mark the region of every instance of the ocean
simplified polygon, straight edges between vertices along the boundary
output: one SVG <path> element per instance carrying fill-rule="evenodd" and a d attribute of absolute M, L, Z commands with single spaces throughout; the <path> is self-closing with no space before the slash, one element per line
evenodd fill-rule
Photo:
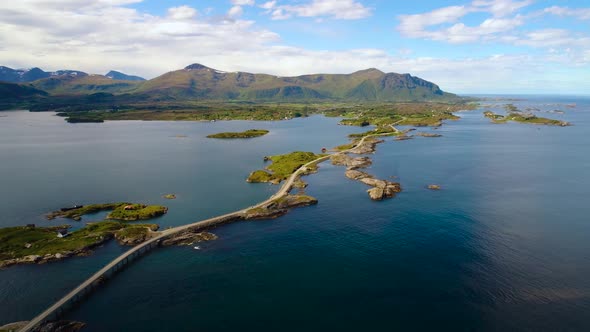
<path fill-rule="evenodd" d="M 391 200 L 376 202 L 369 200 L 364 184 L 344 178 L 345 168 L 322 163 L 319 173 L 303 178 L 310 184 L 306 192 L 320 200 L 317 206 L 295 209 L 279 219 L 233 223 L 212 230 L 220 239 L 200 244 L 201 251 L 184 246 L 157 249 L 127 267 L 64 317 L 88 323 L 84 331 L 123 330 L 127 331 L 342 330 L 590 330 L 590 218 L 590 205 L 586 203 L 590 181 L 589 129 L 590 125 L 590 98 L 549 96 L 510 96 L 511 100 L 481 102 L 498 113 L 508 101 L 522 109 L 530 108 L 540 115 L 572 122 L 573 126 L 565 128 L 519 124 L 492 124 L 482 115 L 483 109 L 458 113 L 462 120 L 446 122 L 440 129 L 419 129 L 443 134 L 440 138 L 419 137 L 404 142 L 386 138 L 378 147 L 368 172 L 377 177 L 400 182 L 404 191 Z M 64 206 L 123 200 L 169 206 L 169 213 L 156 221 L 162 228 L 189 223 L 249 206 L 272 195 L 278 187 L 266 184 L 249 184 L 244 181 L 251 171 L 264 167 L 263 157 L 297 150 L 318 152 L 347 142 L 346 135 L 363 129 L 336 125 L 339 119 L 320 116 L 277 122 L 219 121 L 214 123 L 121 121 L 98 124 L 69 124 L 51 113 L 0 112 L 0 210 L 0 227 L 28 224 L 54 225 L 65 221 L 45 221 L 42 214 Z M 127 248 L 112 242 L 96 250 L 94 255 L 38 266 L 15 266 L 0 271 L 0 325 L 33 317 Z M 207 134 L 257 128 L 271 130 L 269 135 L 255 139 L 226 141 L 206 139 Z M 100 220 L 104 214 L 85 217 L 82 222 Z M 428 184 L 441 184 L 441 191 L 427 190 Z M 175 193 L 177 200 L 164 200 L 162 194 Z"/>

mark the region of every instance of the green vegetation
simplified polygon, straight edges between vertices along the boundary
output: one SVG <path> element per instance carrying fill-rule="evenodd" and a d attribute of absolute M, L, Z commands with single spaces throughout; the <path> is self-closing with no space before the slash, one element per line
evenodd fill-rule
<path fill-rule="evenodd" d="M 358 126 L 362 127 L 372 125 L 383 127 L 379 131 L 388 130 L 384 127 L 391 125 L 422 126 L 440 126 L 443 120 L 453 120 L 460 119 L 452 113 L 463 110 L 470 110 L 475 108 L 477 104 L 461 102 L 450 104 L 444 103 L 422 102 L 416 103 L 404 103 L 372 104 L 342 108 L 336 108 L 323 112 L 328 116 L 342 116 L 347 117 L 339 123 L 343 125 Z"/>
<path fill-rule="evenodd" d="M 108 215 L 108 219 L 128 221 L 139 220 L 144 220 L 151 219 L 166 213 L 167 209 L 166 207 L 154 205 L 148 206 L 141 204 L 134 204 L 126 202 L 114 202 L 116 203 L 95 204 L 87 205 L 80 208 L 65 210 L 67 211 L 60 210 L 52 212 L 46 215 L 46 218 L 51 220 L 60 217 L 76 220 L 80 220 L 83 215 L 95 213 L 102 211 L 114 211 Z"/>
<path fill-rule="evenodd" d="M 343 151 L 351 149 L 356 145 L 356 141 L 353 141 L 352 143 L 340 145 L 334 148 L 337 151 Z"/>
<path fill-rule="evenodd" d="M 274 178 L 274 176 L 268 172 L 263 170 L 256 170 L 250 174 L 247 180 L 247 182 L 256 183 L 262 183 L 271 182 Z"/>
<path fill-rule="evenodd" d="M 238 138 L 252 138 L 256 137 L 263 136 L 269 133 L 269 131 L 267 130 L 253 129 L 242 132 L 225 132 L 216 134 L 208 135 L 207 138 L 229 139 Z"/>
<path fill-rule="evenodd" d="M 67 218 L 75 220 L 80 220 L 83 215 L 95 213 L 102 211 L 106 211 L 113 210 L 119 207 L 131 204 L 126 202 L 115 202 L 117 203 L 93 204 L 84 206 L 80 208 L 72 209 L 64 211 L 62 210 L 54 211 L 46 215 L 46 218 L 50 220 L 60 217 Z"/>
<path fill-rule="evenodd" d="M 499 123 L 497 124 L 506 123 L 511 121 L 528 124 L 546 125 L 561 126 L 566 126 L 570 125 L 568 122 L 552 119 L 540 117 L 530 114 L 526 114 L 521 112 L 512 105 L 510 103 L 507 107 L 507 109 L 514 109 L 517 111 L 512 111 L 506 115 L 502 115 L 487 111 L 483 113 L 485 117 L 489 118 L 494 123 Z"/>
<path fill-rule="evenodd" d="M 37 255 L 42 256 L 50 254 L 54 255 L 58 253 L 75 253 L 89 249 L 110 239 L 118 232 L 124 230 L 129 234 L 140 233 L 148 228 L 153 230 L 157 230 L 158 225 L 143 225 L 135 224 L 133 225 L 110 221 L 91 223 L 79 230 L 74 231 L 67 236 L 59 239 L 56 234 L 58 230 L 66 229 L 71 226 L 67 225 L 50 227 L 12 227 L 0 229 L 0 260 L 16 259 L 31 255 Z"/>
<path fill-rule="evenodd" d="M 394 136 L 400 135 L 403 133 L 400 131 L 398 131 L 394 129 L 391 125 L 388 125 L 384 126 L 379 126 L 373 130 L 361 133 L 354 133 L 349 135 L 349 138 L 361 138 L 370 135 Z"/>
<path fill-rule="evenodd" d="M 325 155 L 323 154 L 315 154 L 311 152 L 304 152 L 298 151 L 287 154 L 268 157 L 273 163 L 266 168 L 271 172 L 268 172 L 263 170 L 253 171 L 246 181 L 256 183 L 261 182 L 269 182 L 277 184 L 281 181 L 288 178 L 292 174 L 300 167 Z M 313 165 L 308 168 L 308 172 L 312 172 L 317 169 L 317 165 Z"/>
<path fill-rule="evenodd" d="M 163 206 L 153 205 L 149 206 L 141 204 L 130 204 L 126 205 L 121 205 L 114 209 L 107 217 L 107 219 L 116 220 L 127 221 L 146 220 L 154 218 L 162 215 L 167 213 L 167 208 Z"/>

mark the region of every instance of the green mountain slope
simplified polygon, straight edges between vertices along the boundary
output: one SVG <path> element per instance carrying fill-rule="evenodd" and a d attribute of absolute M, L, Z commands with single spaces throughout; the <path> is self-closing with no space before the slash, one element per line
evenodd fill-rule
<path fill-rule="evenodd" d="M 335 101 L 386 102 L 429 101 L 447 101 L 458 99 L 455 95 L 444 92 L 435 84 L 409 74 L 385 73 L 379 70 L 372 68 L 348 74 L 317 74 L 287 77 L 241 72 L 224 72 L 198 64 L 193 64 L 180 70 L 172 71 L 150 80 L 144 81 L 121 80 L 101 75 L 91 75 L 75 71 L 61 71 L 52 73 L 50 77 L 41 78 L 31 83 L 33 88 L 47 92 L 51 96 L 69 97 L 94 95 L 98 96 L 111 95 L 105 102 L 112 102 L 116 104 L 129 103 L 140 100 L 146 103 L 167 102 L 176 104 L 197 101 L 297 102 L 334 100 Z M 126 78 L 120 75 L 114 78 Z"/>
<path fill-rule="evenodd" d="M 222 100 L 271 101 L 303 101 L 329 99 L 338 100 L 381 101 L 416 101 L 453 99 L 455 95 L 444 92 L 435 84 L 407 74 L 384 73 L 376 69 L 369 69 L 349 74 L 320 74 L 291 77 L 281 77 L 264 74 L 255 74 L 240 72 L 223 72 L 198 64 L 193 64 L 181 70 L 170 72 L 141 84 L 132 92 L 144 94 L 148 98 L 163 100 L 201 99 Z"/>
<path fill-rule="evenodd" d="M 100 75 L 80 75 L 64 74 L 62 75 L 49 77 L 32 82 L 32 85 L 36 88 L 47 92 L 53 95 L 83 95 L 103 92 L 119 94 L 128 92 L 136 88 L 140 82 L 136 81 L 128 81 L 116 80 Z"/>

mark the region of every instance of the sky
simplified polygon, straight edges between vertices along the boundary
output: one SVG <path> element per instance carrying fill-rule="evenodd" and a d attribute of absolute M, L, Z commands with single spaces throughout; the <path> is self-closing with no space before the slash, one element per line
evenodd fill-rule
<path fill-rule="evenodd" d="M 242 71 L 288 76 L 316 73 L 348 73 L 369 68 L 377 68 L 385 72 L 408 73 L 436 83 L 445 91 L 463 94 L 499 93 L 568 94 L 590 95 L 590 2 L 586 0 L 551 1 L 539 0 L 421 0 L 411 1 L 389 0 L 44 0 L 20 0 L 0 2 L 0 65 L 16 68 L 40 67 L 45 70 L 73 69 L 102 75 L 112 69 L 149 78 L 196 63 L 225 71 Z"/>

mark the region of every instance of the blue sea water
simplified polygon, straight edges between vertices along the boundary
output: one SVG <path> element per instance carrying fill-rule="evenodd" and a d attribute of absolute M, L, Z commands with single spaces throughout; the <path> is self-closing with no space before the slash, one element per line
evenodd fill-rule
<path fill-rule="evenodd" d="M 65 317 L 89 323 L 85 331 L 123 330 L 127 331 L 346 330 L 589 330 L 590 326 L 590 218 L 590 206 L 586 202 L 590 186 L 589 157 L 590 98 L 526 96 L 510 101 L 521 108 L 536 108 L 538 115 L 567 120 L 575 125 L 565 128 L 516 124 L 493 125 L 478 111 L 458 113 L 463 119 L 449 122 L 437 130 L 443 137 L 396 141 L 389 138 L 379 145 L 368 173 L 401 182 L 404 191 L 394 199 L 375 203 L 367 198 L 365 185 L 344 178 L 344 168 L 322 163 L 320 173 L 307 177 L 307 193 L 319 199 L 319 205 L 294 210 L 277 220 L 235 223 L 214 229 L 220 240 L 204 243 L 198 252 L 189 247 L 161 248 L 133 263 Z M 165 204 L 171 211 L 157 221 L 164 227 L 183 224 L 248 206 L 271 195 L 277 187 L 245 183 L 247 173 L 263 166 L 262 156 L 299 150 L 317 151 L 344 143 L 346 135 L 360 129 L 335 125 L 338 120 L 320 116 L 281 122 L 218 122 L 214 123 L 116 122 L 71 125 L 47 113 L 9 112 L 0 117 L 0 210 L 0 226 L 49 223 L 41 217 L 47 211 L 72 204 L 123 200 Z M 52 303 L 126 248 L 111 242 L 90 256 L 39 266 L 18 266 L 0 271 L 0 324 L 28 319 Z M 252 140 L 224 141 L 204 139 L 210 132 L 266 128 L 272 134 Z M 489 101 L 490 108 L 501 112 L 504 101 Z M 177 193 L 178 200 L 168 201 L 160 198 L 165 193 Z M 441 184 L 442 191 L 426 190 L 427 184 Z M 559 109 L 566 114 L 545 113 Z M 85 220 L 101 219 L 99 214 Z"/>

